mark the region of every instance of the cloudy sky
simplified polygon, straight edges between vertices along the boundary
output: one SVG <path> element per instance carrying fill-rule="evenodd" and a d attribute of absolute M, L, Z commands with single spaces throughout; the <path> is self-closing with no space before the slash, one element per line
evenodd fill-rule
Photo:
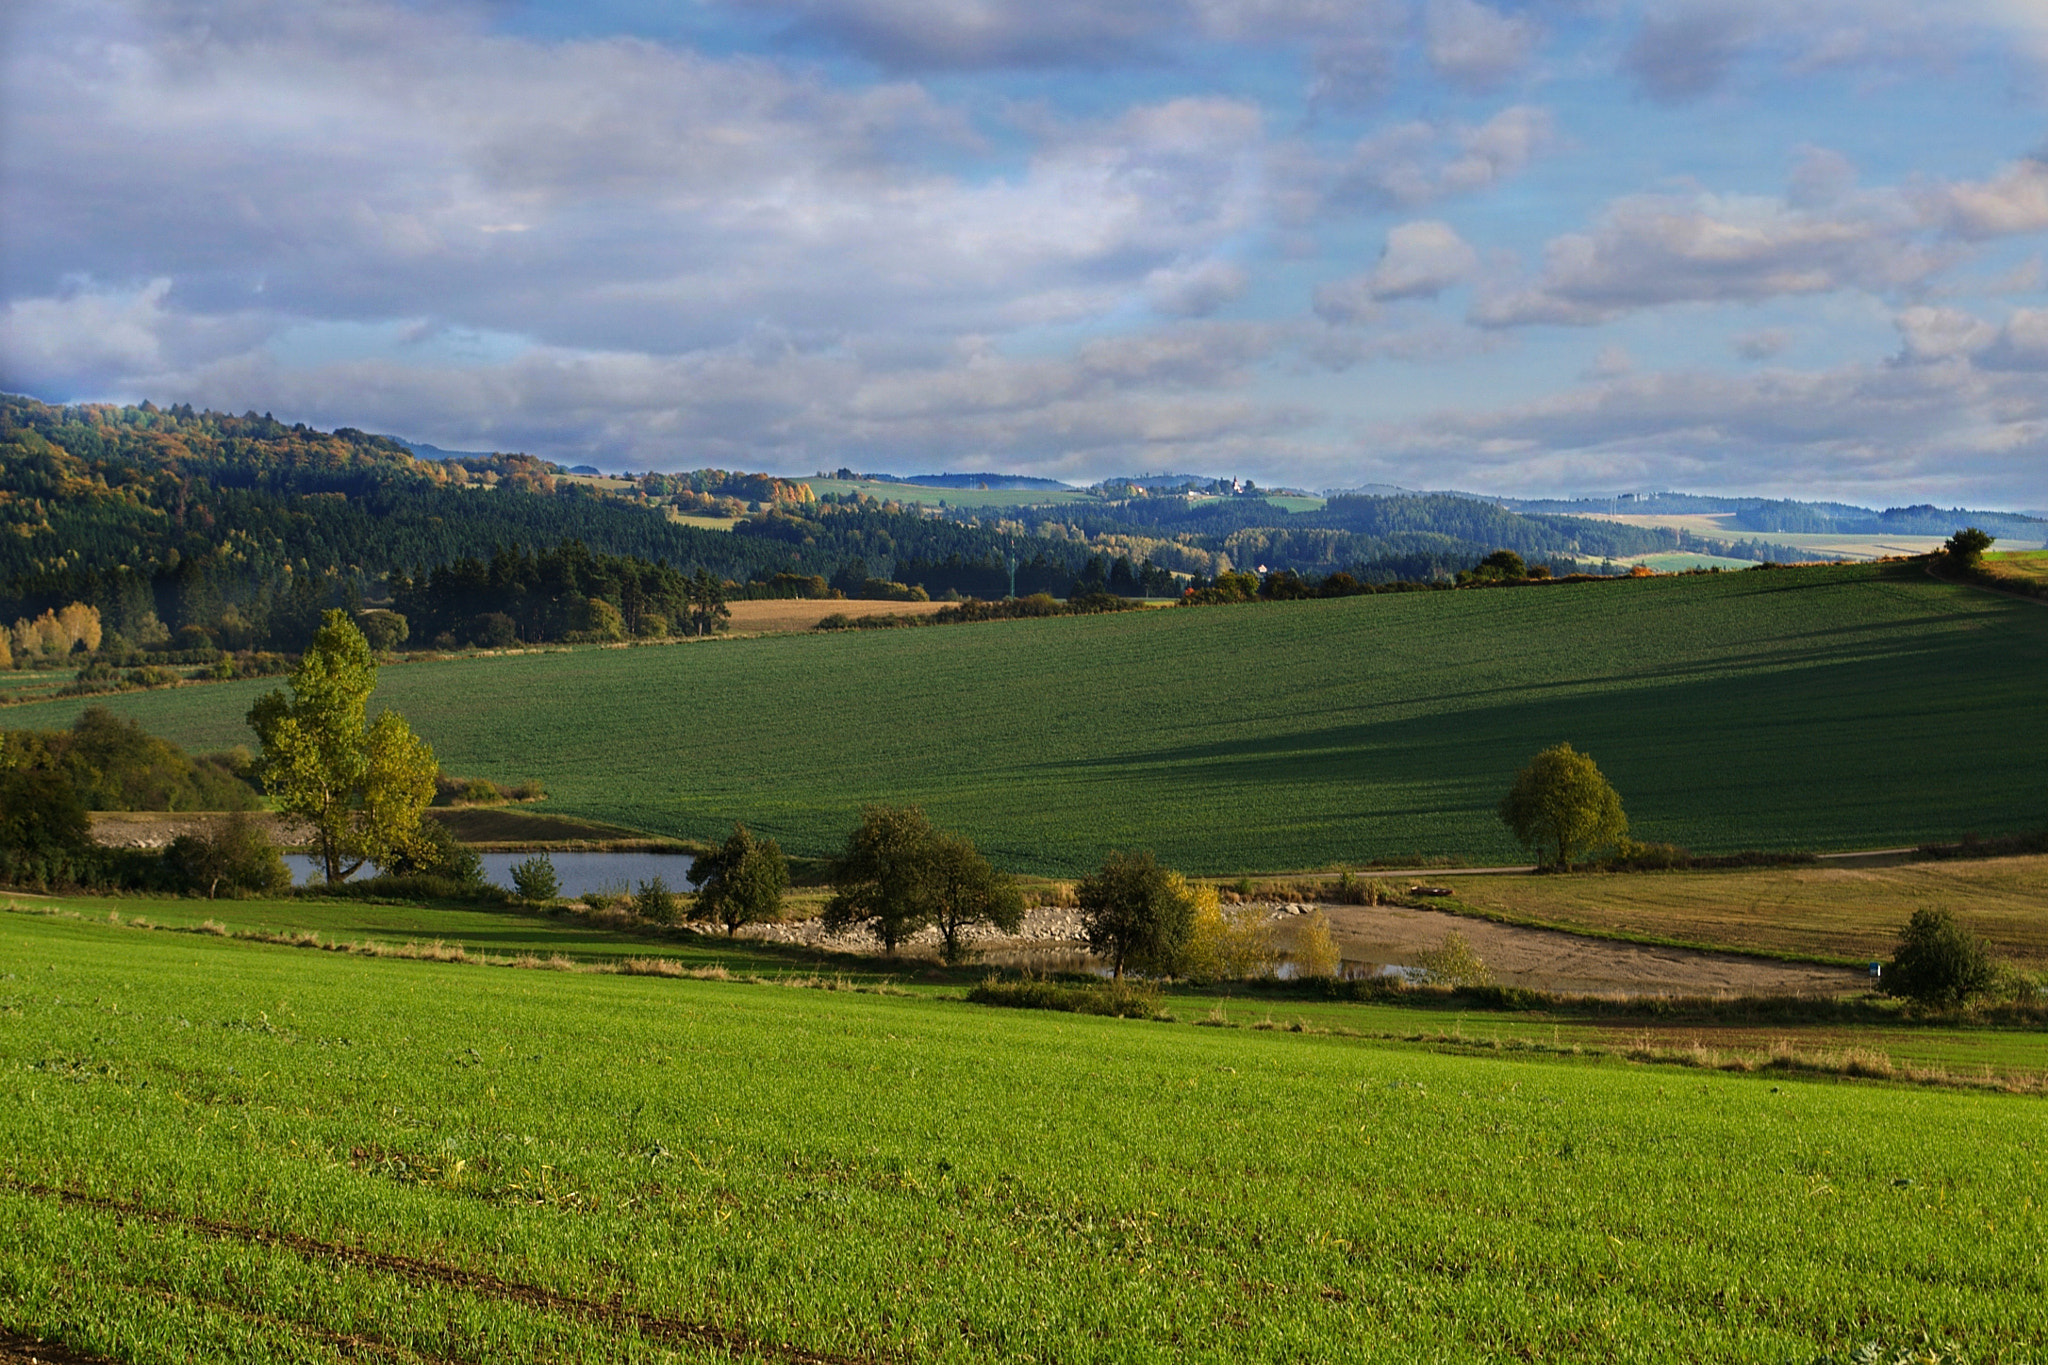
<path fill-rule="evenodd" d="M 0 388 L 55 400 L 154 398 L 626 468 L 1009 470 L 1076 479 L 1171 469 L 1317 488 L 1379 482 L 1533 495 L 1661 488 L 2044 508 L 2048 491 L 2048 0 L 899 0 L 588 0 L 584 2 L 15 3 L 0 9 Z"/>

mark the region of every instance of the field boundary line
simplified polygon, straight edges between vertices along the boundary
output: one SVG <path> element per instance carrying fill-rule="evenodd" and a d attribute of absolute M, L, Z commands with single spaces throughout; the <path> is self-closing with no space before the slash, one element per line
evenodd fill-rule
<path fill-rule="evenodd" d="M 282 1248 L 299 1254 L 380 1271 L 414 1283 L 439 1283 L 489 1298 L 515 1302 L 601 1323 L 629 1325 L 650 1340 L 676 1345 L 711 1346 L 736 1354 L 750 1353 L 803 1365 L 878 1365 L 888 1357 L 818 1351 L 789 1344 L 764 1341 L 740 1330 L 632 1310 L 619 1303 L 585 1298 L 431 1260 L 336 1243 L 300 1234 L 267 1229 L 196 1215 L 180 1214 L 110 1197 L 16 1179 L 11 1172 L 0 1180 L 0 1189 L 192 1230 L 216 1238 Z"/>

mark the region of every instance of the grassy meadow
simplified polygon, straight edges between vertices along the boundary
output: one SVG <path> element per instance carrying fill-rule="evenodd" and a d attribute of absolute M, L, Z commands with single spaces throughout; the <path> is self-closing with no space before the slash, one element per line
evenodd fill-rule
<path fill-rule="evenodd" d="M 2041 1194 L 2048 1111 L 2032 1098 L 1864 1082 L 1733 1075 L 1531 1054 L 1459 1055 L 1325 1032 L 1214 1028 L 988 1009 L 928 995 L 858 995 L 727 982 L 509 971 L 359 957 L 9 913 L 0 917 L 0 1294 L 10 1327 L 125 1360 L 1063 1360 L 1834 1360 L 1931 1344 L 1975 1362 L 2028 1360 L 2048 1331 Z"/>
<path fill-rule="evenodd" d="M 1948 909 L 1999 956 L 2030 972 L 2048 971 L 2048 857 L 2032 856 L 1966 861 L 1916 862 L 1878 867 L 1820 865 L 1700 871 L 1529 876 L 1464 876 L 1445 880 L 1459 905 L 1514 921 L 1534 922 L 1598 934 L 1636 935 L 1735 950 L 1855 962 L 1889 958 L 1907 921 L 1918 909 Z"/>
<path fill-rule="evenodd" d="M 1094 865 L 1109 847 L 1147 847 L 1191 872 L 1229 874 L 1425 858 L 1490 861 L 1521 857 L 1493 814 L 1500 795 L 1533 751 L 1565 739 L 1594 755 L 1622 794 L 1638 837 L 1714 849 L 1875 847 L 2039 827 L 2048 814 L 2038 776 L 2048 765 L 2048 709 L 2039 705 L 2048 659 L 2048 614 L 2036 604 L 1935 581 L 1912 564 L 1667 577 L 1534 589 L 1400 595 L 881 632 L 856 632 L 421 662 L 385 669 L 377 699 L 404 712 L 452 772 L 546 783 L 551 810 L 693 839 L 721 838 L 736 817 L 804 855 L 830 852 L 866 801 L 917 802 L 1014 871 L 1066 874 Z M 248 742 L 243 712 L 272 682 L 249 681 L 10 708 L 9 726 L 65 726 L 86 704 L 102 704 L 194 749 Z"/>

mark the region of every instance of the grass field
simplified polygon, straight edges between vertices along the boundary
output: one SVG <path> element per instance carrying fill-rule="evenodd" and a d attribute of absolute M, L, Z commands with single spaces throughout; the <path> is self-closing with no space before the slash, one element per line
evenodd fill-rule
<path fill-rule="evenodd" d="M 1153 847 L 1170 863 L 1197 872 L 1279 871 L 1387 858 L 1519 859 L 1493 811 L 1517 769 L 1539 748 L 1567 739 L 1594 755 L 1623 795 L 1637 835 L 1699 848 L 1873 847 L 2040 827 L 2048 815 L 2038 775 L 2048 766 L 2047 615 L 2037 604 L 1932 580 L 1911 564 L 1671 577 L 1537 589 L 1419 594 L 630 649 L 587 649 L 410 664 L 385 670 L 377 699 L 404 712 L 452 772 L 545 783 L 551 809 L 686 838 L 721 838 L 736 817 L 804 855 L 830 852 L 866 801 L 916 801 L 1013 870 L 1070 874 L 1114 847 Z M 208 750 L 248 741 L 242 714 L 270 682 L 215 684 L 93 700 L 187 745 Z M 83 701 L 14 708 L 12 726 L 68 725 Z"/>
<path fill-rule="evenodd" d="M 2048 970 L 2048 857 L 2017 857 L 1976 861 L 1910 863 L 1878 868 L 1812 866 L 1614 875 L 1530 876 L 1462 876 L 1448 882 L 1458 902 L 1482 911 L 1584 930 L 1642 935 L 1742 950 L 1853 960 L 1889 958 L 1901 929 L 1917 909 L 1948 909 L 2003 956 L 2030 971 Z"/>
<path fill-rule="evenodd" d="M 921 996 L 863 996 L 732 983 L 494 970 L 356 957 L 10 915 L 0 919 L 0 1324 L 124 1360 L 695 1360 L 1816 1360 L 1932 1342 L 1977 1362 L 2029 1360 L 2048 1330 L 2041 1189 L 2048 1108 L 2022 1097 L 1517 1056 L 1475 1057 L 1353 1038 L 989 1010 Z"/>
<path fill-rule="evenodd" d="M 1985 570 L 1996 577 L 2014 579 L 2037 587 L 2048 583 L 2048 549 L 2013 552 L 1997 552 L 1987 555 L 1983 562 Z"/>

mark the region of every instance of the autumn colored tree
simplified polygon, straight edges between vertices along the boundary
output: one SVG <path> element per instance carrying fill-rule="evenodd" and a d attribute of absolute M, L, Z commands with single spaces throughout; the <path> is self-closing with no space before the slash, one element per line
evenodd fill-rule
<path fill-rule="evenodd" d="M 330 610 L 291 677 L 291 697 L 276 689 L 259 700 L 247 716 L 263 748 L 255 770 L 282 812 L 302 817 L 313 826 L 327 882 L 340 883 L 366 863 L 393 864 L 421 840 L 421 816 L 433 798 L 437 765 L 431 749 L 396 712 L 387 710 L 368 722 L 367 707 L 378 669 L 366 639 L 344 610 Z"/>

